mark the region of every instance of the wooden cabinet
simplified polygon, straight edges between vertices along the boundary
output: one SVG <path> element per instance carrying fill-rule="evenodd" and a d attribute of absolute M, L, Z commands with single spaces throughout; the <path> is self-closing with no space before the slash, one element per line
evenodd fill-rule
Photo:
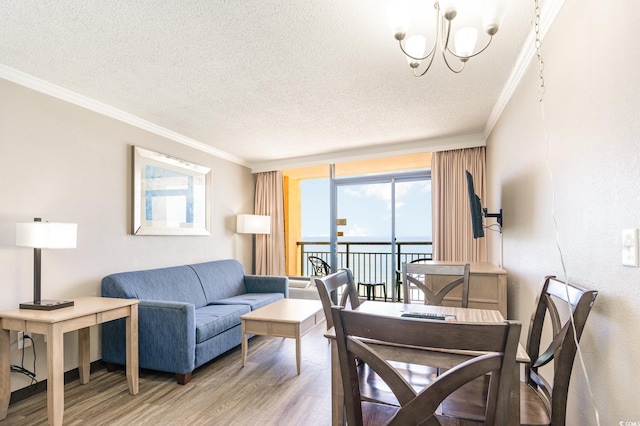
<path fill-rule="evenodd" d="M 470 262 L 469 302 L 468 307 L 472 308 L 498 310 L 504 318 L 508 318 L 507 305 L 507 272 L 503 269 L 497 266 L 487 262 Z M 444 300 L 443 306 L 460 306 L 461 288 L 459 287 L 450 293 Z M 434 277 L 433 282 L 427 282 L 427 285 L 431 284 L 432 288 L 437 291 L 451 280 L 446 277 Z M 434 262 L 436 264 L 459 263 L 461 262 Z"/>

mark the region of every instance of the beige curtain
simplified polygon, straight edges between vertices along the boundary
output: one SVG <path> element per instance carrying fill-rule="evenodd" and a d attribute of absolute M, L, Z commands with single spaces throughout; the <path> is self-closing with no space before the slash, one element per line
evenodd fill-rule
<path fill-rule="evenodd" d="M 266 235 L 256 234 L 255 270 L 257 275 L 285 275 L 284 208 L 283 179 L 281 171 L 257 173 L 254 214 L 261 215 L 269 215 L 271 219 L 271 233 Z"/>
<path fill-rule="evenodd" d="M 434 153 L 432 157 L 432 166 L 433 228 L 433 260 L 470 262 L 477 261 L 487 261 L 487 247 L 485 238 L 474 239 L 472 229 L 465 171 L 467 170 L 473 175 L 475 191 L 484 204 L 485 200 L 485 147 L 438 152 Z"/>

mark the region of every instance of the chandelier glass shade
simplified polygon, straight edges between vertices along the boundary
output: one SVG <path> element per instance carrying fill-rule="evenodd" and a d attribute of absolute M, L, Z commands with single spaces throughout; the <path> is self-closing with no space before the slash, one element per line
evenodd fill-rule
<path fill-rule="evenodd" d="M 424 76 L 430 68 L 436 55 L 440 52 L 447 67 L 454 73 L 461 73 L 469 59 L 480 54 L 490 45 L 494 35 L 498 32 L 507 9 L 507 0 L 436 0 L 434 4 L 435 13 L 433 41 L 427 53 L 427 38 L 422 35 L 414 35 L 407 37 L 411 18 L 419 15 L 414 8 L 416 1 L 400 0 L 388 5 L 388 23 L 394 37 L 397 41 L 416 77 Z M 488 37 L 482 48 L 476 48 L 478 36 L 478 26 L 472 26 L 474 21 L 482 22 L 481 26 Z M 463 27 L 454 31 L 453 22 L 457 16 Z M 420 69 L 423 60 L 426 65 Z"/>

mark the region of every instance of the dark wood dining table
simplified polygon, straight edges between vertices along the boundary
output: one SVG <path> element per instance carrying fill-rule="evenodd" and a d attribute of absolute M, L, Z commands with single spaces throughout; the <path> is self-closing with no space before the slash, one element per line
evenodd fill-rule
<path fill-rule="evenodd" d="M 406 312 L 419 312 L 439 314 L 447 316 L 454 316 L 456 321 L 465 322 L 494 323 L 504 321 L 502 314 L 496 310 L 461 308 L 415 304 L 390 303 L 375 301 L 364 301 L 357 310 L 362 312 L 393 317 L 397 317 Z M 426 354 L 422 351 L 406 347 L 396 346 L 380 345 L 376 348 L 384 355 L 386 359 L 441 368 L 450 368 L 462 362 L 469 357 L 469 353 L 455 352 L 442 352 L 438 353 L 430 352 Z M 332 425 L 344 425 L 344 395 L 334 331 L 332 327 L 325 335 L 331 341 L 332 419 Z M 513 372 L 514 376 L 510 395 L 509 410 L 509 425 L 520 425 L 520 395 L 519 391 L 520 373 L 520 364 L 531 362 L 523 346 L 519 342 Z"/>

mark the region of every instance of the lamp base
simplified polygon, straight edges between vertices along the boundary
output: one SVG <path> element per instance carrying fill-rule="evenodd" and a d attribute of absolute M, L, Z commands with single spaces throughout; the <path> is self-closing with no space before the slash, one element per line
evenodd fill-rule
<path fill-rule="evenodd" d="M 40 310 L 49 311 L 69 307 L 74 306 L 74 302 L 72 301 L 43 300 L 42 301 L 36 302 L 21 303 L 19 306 L 20 309 Z"/>

